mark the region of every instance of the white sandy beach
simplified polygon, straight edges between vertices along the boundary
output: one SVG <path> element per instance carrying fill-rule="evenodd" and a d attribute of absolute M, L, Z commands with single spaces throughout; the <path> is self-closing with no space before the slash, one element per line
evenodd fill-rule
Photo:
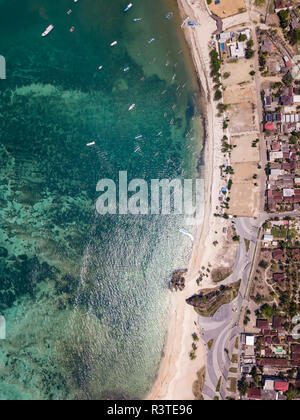
<path fill-rule="evenodd" d="M 216 23 L 210 16 L 203 1 L 183 0 L 177 0 L 183 20 L 187 17 L 202 24 L 196 27 L 185 27 L 185 36 L 190 47 L 193 59 L 207 101 L 206 117 L 205 180 L 205 222 L 199 227 L 195 241 L 187 277 L 187 283 L 183 292 L 173 293 L 172 298 L 169 330 L 164 356 L 157 379 L 148 398 L 160 400 L 191 400 L 195 399 L 192 390 L 193 383 L 197 378 L 197 372 L 206 364 L 206 348 L 203 342 L 198 345 L 197 358 L 193 361 L 189 359 L 192 343 L 192 332 L 199 332 L 196 313 L 192 307 L 186 304 L 186 299 L 199 290 L 195 281 L 199 276 L 199 270 L 209 262 L 213 263 L 216 252 L 213 242 L 217 239 L 221 244 L 223 239 L 221 232 L 223 221 L 214 217 L 215 210 L 218 205 L 218 198 L 221 184 L 219 167 L 225 162 L 221 150 L 221 140 L 223 136 L 223 119 L 217 117 L 218 112 L 213 99 L 213 83 L 210 77 L 210 67 L 209 44 L 212 34 L 217 30 Z M 210 281 L 204 280 L 202 287 L 212 286 Z"/>

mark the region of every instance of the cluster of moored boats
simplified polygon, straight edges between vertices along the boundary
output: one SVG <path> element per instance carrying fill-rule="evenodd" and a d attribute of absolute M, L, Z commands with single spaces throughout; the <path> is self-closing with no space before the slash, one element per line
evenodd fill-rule
<path fill-rule="evenodd" d="M 48 35 L 53 31 L 54 27 L 54 25 L 50 24 L 45 30 L 42 34 L 42 37 L 46 37 Z M 129 12 L 132 8 L 133 7 L 133 3 L 129 3 L 125 8 L 123 11 L 125 13 Z M 136 103 L 132 103 L 128 109 L 128 111 L 133 111 L 136 107 Z M 173 17 L 173 12 L 170 12 L 164 17 L 169 20 Z M 110 45 L 110 47 L 114 47 L 118 45 L 118 41 L 113 41 Z M 94 146 L 96 144 L 95 141 L 94 141 L 87 144 L 88 147 Z M 133 20 L 134 22 L 138 22 L 142 21 L 142 18 L 134 18 Z M 152 44 L 155 40 L 155 38 L 152 38 L 148 40 L 148 44 Z M 127 66 L 122 70 L 127 73 L 130 69 L 130 68 L 131 67 Z M 70 32 L 74 32 L 75 30 L 75 26 L 71 26 L 70 31 Z M 67 12 L 68 16 L 72 14 L 72 9 L 69 9 Z M 138 135 L 135 139 L 137 140 L 142 138 L 143 136 L 142 135 Z M 102 70 L 103 69 L 103 65 L 98 66 L 98 70 Z M 73 0 L 74 2 L 75 3 L 76 3 L 80 0 Z M 139 151 L 139 148 L 136 149 L 135 152 Z M 161 135 L 162 133 L 161 132 L 157 135 Z"/>

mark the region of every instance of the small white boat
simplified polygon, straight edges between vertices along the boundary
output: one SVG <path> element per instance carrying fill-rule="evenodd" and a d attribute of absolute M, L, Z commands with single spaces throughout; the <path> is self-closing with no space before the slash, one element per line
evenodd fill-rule
<path fill-rule="evenodd" d="M 68 16 L 69 15 L 72 13 L 72 9 L 69 9 L 67 12 Z"/>
<path fill-rule="evenodd" d="M 129 4 L 128 4 L 126 8 L 125 7 L 124 12 L 128 12 L 133 6 L 133 4 L 131 3 Z"/>
<path fill-rule="evenodd" d="M 44 37 L 48 35 L 54 28 L 54 25 L 49 25 L 46 29 L 42 34 L 42 37 Z"/>
<path fill-rule="evenodd" d="M 95 145 L 97 143 L 93 142 L 91 142 L 87 144 L 87 147 L 90 147 Z"/>
<path fill-rule="evenodd" d="M 136 104 L 132 104 L 129 108 L 129 111 L 132 111 L 136 106 Z"/>
<path fill-rule="evenodd" d="M 142 18 L 134 18 L 133 21 L 136 22 L 142 21 Z"/>
<path fill-rule="evenodd" d="M 97 68 L 100 70 L 104 69 L 103 68 L 103 65 L 101 65 Z"/>
<path fill-rule="evenodd" d="M 123 70 L 124 72 L 128 72 L 130 69 L 130 67 L 125 67 Z"/>
<path fill-rule="evenodd" d="M 155 40 L 155 38 L 150 38 L 152 39 L 148 40 L 148 44 L 150 44 L 154 42 Z"/>
<path fill-rule="evenodd" d="M 70 31 L 71 33 L 75 31 L 75 27 L 73 25 L 70 29 Z"/>
<path fill-rule="evenodd" d="M 119 43 L 116 41 L 113 42 L 109 45 L 112 47 L 117 45 Z"/>
<path fill-rule="evenodd" d="M 135 140 L 141 139 L 143 136 L 141 135 L 139 135 L 135 137 Z"/>

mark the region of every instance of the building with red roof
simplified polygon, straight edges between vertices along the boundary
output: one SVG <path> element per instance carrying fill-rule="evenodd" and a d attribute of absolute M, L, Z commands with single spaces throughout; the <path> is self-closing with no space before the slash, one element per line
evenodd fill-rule
<path fill-rule="evenodd" d="M 257 361 L 257 363 L 258 366 L 266 366 L 277 367 L 286 368 L 290 366 L 289 360 L 288 359 L 278 358 L 263 358 Z"/>
<path fill-rule="evenodd" d="M 257 322 L 257 328 L 261 329 L 262 330 L 269 329 L 270 325 L 269 326 L 269 321 L 265 319 L 258 319 Z"/>
<path fill-rule="evenodd" d="M 251 387 L 248 391 L 248 397 L 249 399 L 260 400 L 261 398 L 261 390 L 253 387 Z"/>
<path fill-rule="evenodd" d="M 264 127 L 265 129 L 266 130 L 273 131 L 275 130 L 275 126 L 274 123 L 266 123 Z"/>
<path fill-rule="evenodd" d="M 293 259 L 295 259 L 299 260 L 300 258 L 300 249 L 293 249 L 292 253 L 293 257 Z"/>
<path fill-rule="evenodd" d="M 272 324 L 274 329 L 278 330 L 282 330 L 283 329 L 282 325 L 284 321 L 285 320 L 281 317 L 275 316 L 273 318 L 273 322 Z"/>
<path fill-rule="evenodd" d="M 283 261 L 285 258 L 285 254 L 284 250 L 278 249 L 277 249 L 273 251 L 272 255 L 273 259 L 280 261 Z"/>
<path fill-rule="evenodd" d="M 283 273 L 277 273 L 273 274 L 273 280 L 276 282 L 281 282 L 285 280 L 285 274 Z"/>
<path fill-rule="evenodd" d="M 276 391 L 287 392 L 289 388 L 289 382 L 277 380 L 274 383 L 274 390 Z"/>

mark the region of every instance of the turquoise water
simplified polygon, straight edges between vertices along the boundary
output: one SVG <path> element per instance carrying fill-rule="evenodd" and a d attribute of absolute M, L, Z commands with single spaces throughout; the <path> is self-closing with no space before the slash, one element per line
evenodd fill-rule
<path fill-rule="evenodd" d="M 190 240 L 179 232 L 184 222 L 181 216 L 98 216 L 95 210 L 97 182 L 103 178 L 118 179 L 118 171 L 128 171 L 128 178 L 169 178 L 195 175 L 201 150 L 197 85 L 185 43 L 178 29 L 180 23 L 175 0 L 138 0 L 128 14 L 122 13 L 127 1 L 81 0 L 76 4 L 69 0 L 0 0 L 0 52 L 7 60 L 7 80 L 0 81 L 0 312 L 7 319 L 7 340 L 0 342 L 0 399 L 74 399 L 143 398 L 151 388 L 161 359 L 167 324 L 169 294 L 167 285 L 173 270 L 185 267 L 191 250 Z M 50 23 L 55 25 L 54 31 L 45 39 L 40 35 Z M 170 21 L 163 17 L 170 10 L 175 12 Z M 136 104 L 135 110 L 129 114 L 128 109 L 132 102 Z M 119 44 L 112 49 L 109 44 L 116 40 Z M 92 141 L 97 142 L 94 148 L 85 145 Z M 153 36 L 156 40 L 150 45 L 147 41 Z M 70 7 L 74 11 L 70 16 L 66 12 Z M 134 17 L 143 18 L 138 22 L 132 22 Z M 68 31 L 74 24 L 75 32 Z"/>

